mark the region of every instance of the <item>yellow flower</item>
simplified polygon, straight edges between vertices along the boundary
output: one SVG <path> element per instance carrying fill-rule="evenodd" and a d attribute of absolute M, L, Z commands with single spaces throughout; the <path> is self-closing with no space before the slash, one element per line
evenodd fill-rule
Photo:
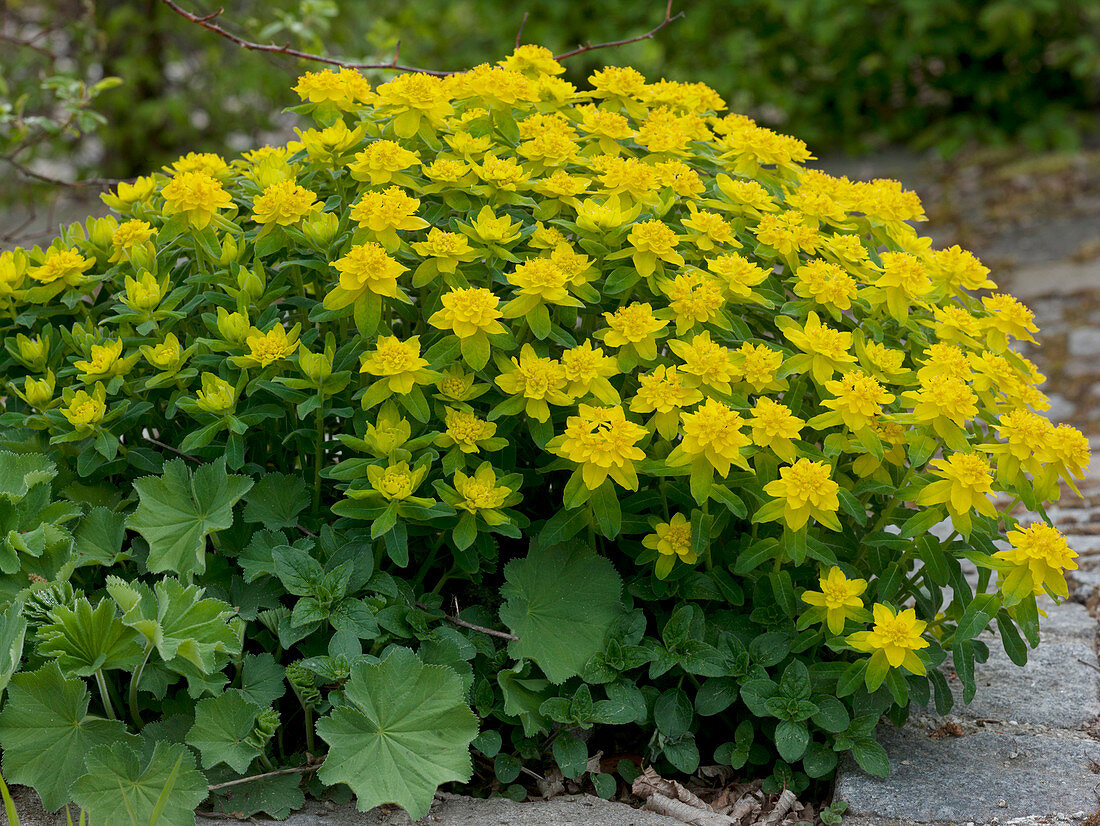
<path fill-rule="evenodd" d="M 977 453 L 956 452 L 946 457 L 934 459 L 932 464 L 939 479 L 928 484 L 917 494 L 916 503 L 925 506 L 945 503 L 955 526 L 962 534 L 969 535 L 971 528 L 970 510 L 976 510 L 983 515 L 992 517 L 996 515 L 996 510 L 988 495 L 992 493 L 993 478 L 989 461 Z"/>
<path fill-rule="evenodd" d="M 654 273 L 658 259 L 676 266 L 684 266 L 684 257 L 675 251 L 680 239 L 673 230 L 659 220 L 649 220 L 632 225 L 627 240 L 634 249 L 632 260 L 639 275 L 645 278 Z"/>
<path fill-rule="evenodd" d="M 901 394 L 903 399 L 912 409 L 911 415 L 917 422 L 930 424 L 940 437 L 952 444 L 960 444 L 958 433 L 973 418 L 978 414 L 977 397 L 963 379 L 948 376 L 929 380 L 922 380 L 918 390 Z"/>
<path fill-rule="evenodd" d="M 996 284 L 987 277 L 990 271 L 971 252 L 963 250 L 955 245 L 949 248 L 931 253 L 925 260 L 930 272 L 935 279 L 945 282 L 949 287 L 956 291 L 964 288 L 969 290 L 996 289 Z"/>
<path fill-rule="evenodd" d="M 624 306 L 613 312 L 604 312 L 603 316 L 607 320 L 608 328 L 596 334 L 611 348 L 631 348 L 642 360 L 651 361 L 657 358 L 656 334 L 667 326 L 669 321 L 655 318 L 650 304 L 635 302 Z"/>
<path fill-rule="evenodd" d="M 91 395 L 84 390 L 77 390 L 66 406 L 61 407 L 61 412 L 74 428 L 80 432 L 92 430 L 106 415 L 106 391 L 104 385 L 97 381 Z"/>
<path fill-rule="evenodd" d="M 277 323 L 265 333 L 256 328 L 251 329 L 244 342 L 249 351 L 248 355 L 231 359 L 237 366 L 245 368 L 259 366 L 265 368 L 274 363 L 293 355 L 298 346 L 300 324 L 295 324 L 289 334 L 281 324 Z"/>
<path fill-rule="evenodd" d="M 70 287 L 75 287 L 84 281 L 84 273 L 95 264 L 94 259 L 86 258 L 74 250 L 55 248 L 46 251 L 46 257 L 42 264 L 29 270 L 29 277 L 44 284 L 49 284 L 59 281 Z"/>
<path fill-rule="evenodd" d="M 780 479 L 770 482 L 764 486 L 764 492 L 783 502 L 782 518 L 791 530 L 798 531 L 812 518 L 829 529 L 839 531 L 841 527 L 836 514 L 839 507 L 839 486 L 831 477 L 831 469 L 826 463 L 800 458 L 794 464 L 780 468 Z"/>
<path fill-rule="evenodd" d="M 754 295 L 752 288 L 768 278 L 769 272 L 740 255 L 735 253 L 731 253 L 714 259 L 707 259 L 708 270 L 718 276 L 722 281 L 727 292 L 736 300 L 752 300 Z"/>
<path fill-rule="evenodd" d="M 811 426 L 818 430 L 840 424 L 852 431 L 858 431 L 871 426 L 882 412 L 882 405 L 891 403 L 895 397 L 884 389 L 876 379 L 858 370 L 844 372 L 840 380 L 827 381 L 824 388 L 836 398 L 822 400 L 821 405 L 833 411 L 813 418 L 810 422 Z"/>
<path fill-rule="evenodd" d="M 1032 593 L 1041 594 L 1045 588 L 1058 597 L 1064 598 L 1068 596 L 1068 587 L 1065 579 L 1064 570 L 1077 570 L 1077 553 L 1070 549 L 1064 536 L 1056 528 L 1041 522 L 1036 522 L 1026 527 L 1010 530 L 1006 536 L 1012 548 L 995 552 L 993 556 L 1014 566 L 1007 574 L 1001 573 L 1000 589 L 1007 594 L 1017 594 L 1021 596 Z"/>
<path fill-rule="evenodd" d="M 264 189 L 261 195 L 255 198 L 253 205 L 253 219 L 259 224 L 265 225 L 274 224 L 285 226 L 295 225 L 310 214 L 321 210 L 322 206 L 316 199 L 316 194 L 299 185 L 292 180 L 284 180 L 272 184 Z"/>
<path fill-rule="evenodd" d="M 639 389 L 630 404 L 630 412 L 645 413 L 655 413 L 650 422 L 665 439 L 672 441 L 678 432 L 681 409 L 701 401 L 703 396 L 699 389 L 685 385 L 676 366 L 657 365 L 652 372 L 638 375 Z"/>
<path fill-rule="evenodd" d="M 747 423 L 738 413 L 725 404 L 709 397 L 692 413 L 681 413 L 682 427 L 682 440 L 669 455 L 667 460 L 670 465 L 704 463 L 723 477 L 728 476 L 732 464 L 747 469 L 746 459 L 741 455 L 742 449 L 750 445 L 751 439 L 740 430 Z"/>
<path fill-rule="evenodd" d="M 692 547 L 692 533 L 691 524 L 682 513 L 675 513 L 668 522 L 660 522 L 655 525 L 654 532 L 644 537 L 642 542 L 643 546 L 659 553 L 655 568 L 655 574 L 660 579 L 666 578 L 671 571 L 677 558 L 686 564 L 694 565 L 699 558 Z"/>
<path fill-rule="evenodd" d="M 730 383 L 736 375 L 728 348 L 712 340 L 708 330 L 694 336 L 690 343 L 678 340 L 670 340 L 669 347 L 684 363 L 680 369 L 691 377 L 694 383 L 728 395 L 731 389 Z"/>
<path fill-rule="evenodd" d="M 250 333 L 252 328 L 246 315 L 238 312 L 229 313 L 224 307 L 218 307 L 217 311 L 216 324 L 219 334 L 223 340 L 229 343 L 239 345 L 244 344 L 246 338 Z"/>
<path fill-rule="evenodd" d="M 612 196 L 601 202 L 590 199 L 579 202 L 576 206 L 576 222 L 579 228 L 586 232 L 602 234 L 630 223 L 641 213 L 641 203 L 624 209 L 618 197 Z"/>
<path fill-rule="evenodd" d="M 156 180 L 151 176 L 143 176 L 137 178 L 131 183 L 123 181 L 119 183 L 115 192 L 101 194 L 101 199 L 105 204 L 121 213 L 126 214 L 134 204 L 145 201 L 156 191 Z"/>
<path fill-rule="evenodd" d="M 645 459 L 645 452 L 636 444 L 647 435 L 646 429 L 626 419 L 623 409 L 617 406 L 602 407 L 580 404 L 579 415 L 567 418 L 565 433 L 548 442 L 548 449 L 578 465 L 583 483 L 589 491 L 598 489 L 609 476 L 617 484 L 631 490 L 638 490 L 638 478 L 634 463 Z"/>
<path fill-rule="evenodd" d="M 357 70 L 342 68 L 337 71 L 333 70 L 314 72 L 307 72 L 299 78 L 294 90 L 303 101 L 311 103 L 330 103 L 344 111 L 353 111 L 362 105 L 371 102 L 371 88 L 369 82 Z"/>
<path fill-rule="evenodd" d="M 384 500 L 392 502 L 412 499 L 415 491 L 419 486 L 427 472 L 427 466 L 422 466 L 418 468 L 411 468 L 407 462 L 402 461 L 383 468 L 377 465 L 370 465 L 367 469 L 368 480 L 374 492 L 379 493 Z"/>
<path fill-rule="evenodd" d="M 851 309 L 851 300 L 856 296 L 858 288 L 856 281 L 839 265 L 815 259 L 802 265 L 796 272 L 795 294 L 804 298 L 809 298 L 822 305 L 845 311 Z"/>
<path fill-rule="evenodd" d="M 641 161 L 636 158 L 623 158 L 611 155 L 601 155 L 592 160 L 592 167 L 598 173 L 601 190 L 606 194 L 616 197 L 622 196 L 627 203 L 633 203 L 640 210 L 641 204 L 655 202 L 659 190 L 662 186 L 661 177 L 656 166 Z"/>
<path fill-rule="evenodd" d="M 421 357 L 419 336 L 413 336 L 403 343 L 395 336 L 380 336 L 376 342 L 374 350 L 364 355 L 360 372 L 370 374 L 386 380 L 389 391 L 400 395 L 409 394 L 417 384 L 429 384 L 434 382 L 440 377 L 436 372 L 426 369 L 429 362 Z"/>
<path fill-rule="evenodd" d="M 476 453 L 486 445 L 483 444 L 495 436 L 497 427 L 495 423 L 485 421 L 471 411 L 452 408 L 448 406 L 445 410 L 445 431 L 437 438 L 436 443 L 442 447 L 457 446 L 464 454 Z"/>
<path fill-rule="evenodd" d="M 839 370 L 843 369 L 845 365 L 855 363 L 857 359 L 851 352 L 853 337 L 851 333 L 835 330 L 821 323 L 820 319 L 816 312 L 810 311 L 804 326 L 800 328 L 792 319 L 782 316 L 777 318 L 776 323 L 790 342 L 806 355 L 801 358 L 817 383 L 823 385 Z"/>
<path fill-rule="evenodd" d="M 505 276 L 509 283 L 518 289 L 518 296 L 507 303 L 502 311 L 505 318 L 516 318 L 524 315 L 543 303 L 568 306 L 584 306 L 569 294 L 567 287 L 569 280 L 567 273 L 549 258 L 534 258 L 517 265 L 514 271 Z"/>
<path fill-rule="evenodd" d="M 349 306 L 368 293 L 396 298 L 402 295 L 396 280 L 407 268 L 388 255 L 381 245 L 372 242 L 353 246 L 346 255 L 336 261 L 333 265 L 340 274 L 338 286 L 332 289 L 326 296 L 323 303 L 325 309 L 332 310 Z"/>
<path fill-rule="evenodd" d="M 346 163 L 348 156 L 359 144 L 366 133 L 366 126 L 362 124 L 350 131 L 342 117 L 325 129 L 310 129 L 305 131 L 295 128 L 302 147 L 307 153 L 311 161 L 332 166 L 340 166 Z"/>
<path fill-rule="evenodd" d="M 484 156 L 482 163 L 473 165 L 474 172 L 480 180 L 494 190 L 508 192 L 514 192 L 523 187 L 530 177 L 530 173 L 526 171 L 513 158 L 500 158 L 490 154 Z"/>
<path fill-rule="evenodd" d="M 56 378 L 52 371 L 47 370 L 44 377 L 39 379 L 28 376 L 25 380 L 22 392 L 15 385 L 10 385 L 13 391 L 18 395 L 28 404 L 38 410 L 45 410 L 52 406 L 53 396 L 56 386 Z"/>
<path fill-rule="evenodd" d="M 350 215 L 360 226 L 373 232 L 388 249 L 394 249 L 398 244 L 396 230 L 408 231 L 426 228 L 429 224 L 414 214 L 420 205 L 419 199 L 413 198 L 400 188 L 395 186 L 381 192 L 371 191 L 364 193 L 358 202 L 352 206 Z"/>
<path fill-rule="evenodd" d="M 372 142 L 362 151 L 356 154 L 355 160 L 348 168 L 354 180 L 368 182 L 373 186 L 383 185 L 395 179 L 395 174 L 420 163 L 419 152 L 411 151 L 390 140 L 377 140 Z"/>
<path fill-rule="evenodd" d="M 109 340 L 103 345 L 92 344 L 90 348 L 90 355 L 88 360 L 76 360 L 73 365 L 81 372 L 81 380 L 86 383 L 107 379 L 127 371 L 132 363 L 133 359 L 122 359 L 123 341 L 119 340 Z"/>
<path fill-rule="evenodd" d="M 506 245 L 519 238 L 522 227 L 521 222 L 513 222 L 508 214 L 497 217 L 490 206 L 485 205 L 479 212 L 471 226 L 460 226 L 461 230 L 476 241 L 483 244 Z"/>
<path fill-rule="evenodd" d="M 410 439 L 412 427 L 408 420 L 402 417 L 395 403 L 391 400 L 386 400 L 381 406 L 375 423 L 368 423 L 363 439 L 369 451 L 378 458 L 390 457 Z"/>
<path fill-rule="evenodd" d="M 21 333 L 15 337 L 17 351 L 20 359 L 33 370 L 40 371 L 44 369 L 48 361 L 50 340 L 49 335 L 37 335 L 32 339 Z"/>
<path fill-rule="evenodd" d="M 741 245 L 734 235 L 732 227 L 722 216 L 717 213 L 706 211 L 699 211 L 693 201 L 688 201 L 689 216 L 683 220 L 683 226 L 689 230 L 689 238 L 699 250 L 709 251 L 720 245 L 740 247 Z"/>
<path fill-rule="evenodd" d="M 562 352 L 561 360 L 569 385 L 567 391 L 569 395 L 579 399 L 590 393 L 597 399 L 605 404 L 613 405 L 619 403 L 620 399 L 618 392 L 608 380 L 619 373 L 616 359 L 604 353 L 602 348 L 593 347 L 591 340 L 586 340 L 579 345 Z"/>
<path fill-rule="evenodd" d="M 420 73 L 409 73 L 398 75 L 376 89 L 379 111 L 385 114 L 394 114 L 393 125 L 395 133 L 401 138 L 409 138 L 416 134 L 423 119 L 431 127 L 438 127 L 453 111 L 447 84 L 439 78 Z"/>
<path fill-rule="evenodd" d="M 217 211 L 232 206 L 232 199 L 216 178 L 204 171 L 191 171 L 178 174 L 162 188 L 160 195 L 166 200 L 163 210 L 166 215 L 184 214 L 191 228 L 200 230 L 208 226 Z"/>
<path fill-rule="evenodd" d="M 549 404 L 563 406 L 573 402 L 567 391 L 568 382 L 564 368 L 558 361 L 538 355 L 530 344 L 524 344 L 519 359 L 513 356 L 509 368 L 496 378 L 496 383 L 505 393 L 525 399 L 525 409 L 528 416 L 540 422 L 549 420 Z"/>
<path fill-rule="evenodd" d="M 896 614 L 886 606 L 876 603 L 873 607 L 874 626 L 872 630 L 856 632 L 846 637 L 848 644 L 857 651 L 872 653 L 872 661 L 868 668 L 869 673 L 874 669 L 880 673 L 886 672 L 882 665 L 892 668 L 903 667 L 915 675 L 926 675 L 926 667 L 915 651 L 928 647 L 929 643 L 920 636 L 927 627 L 927 622 L 916 619 L 915 609 L 906 609 Z"/>
<path fill-rule="evenodd" d="M 983 297 L 982 302 L 991 315 L 985 321 L 988 346 L 1002 352 L 1007 346 L 1007 337 L 1037 343 L 1031 334 L 1038 331 L 1038 327 L 1034 323 L 1034 313 L 1028 308 L 1012 296 L 1000 293 Z"/>
<path fill-rule="evenodd" d="M 786 389 L 787 385 L 785 380 L 775 378 L 784 360 L 783 354 L 763 344 L 755 345 L 746 341 L 733 355 L 733 361 L 738 374 L 754 393 Z"/>
<path fill-rule="evenodd" d="M 119 224 L 112 233 L 112 254 L 108 259 L 108 263 L 118 263 L 124 260 L 132 250 L 145 244 L 157 232 L 146 221 L 133 219 Z"/>
<path fill-rule="evenodd" d="M 236 388 L 215 374 L 205 371 L 201 376 L 201 389 L 196 393 L 197 405 L 201 410 L 216 416 L 222 416 L 232 413 L 235 408 L 237 397 L 237 392 Z"/>
<path fill-rule="evenodd" d="M 804 223 L 804 215 L 794 210 L 779 214 L 765 214 L 761 216 L 755 234 L 760 243 L 773 248 L 782 256 L 796 256 L 801 251 L 813 254 L 821 237 L 816 230 Z"/>
<path fill-rule="evenodd" d="M 460 498 L 455 507 L 480 517 L 491 526 L 502 524 L 508 519 L 500 510 L 515 491 L 510 487 L 500 484 L 492 467 L 488 462 L 483 462 L 472 475 L 468 476 L 461 471 L 456 471 L 454 477 L 454 488 Z"/>
<path fill-rule="evenodd" d="M 860 596 L 866 590 L 867 581 L 863 579 L 848 579 L 838 566 L 832 566 L 826 576 L 819 578 L 820 591 L 805 591 L 801 597 L 804 602 L 820 610 L 812 613 L 816 616 L 823 616 L 829 631 L 835 635 L 841 634 L 847 619 L 859 615 L 863 608 L 863 602 Z"/>
<path fill-rule="evenodd" d="M 187 173 L 200 172 L 205 173 L 219 180 L 223 178 L 229 173 L 230 169 L 224 158 L 217 154 L 208 152 L 202 153 L 190 152 L 175 161 L 170 167 L 165 167 L 166 171 L 171 171 L 177 175 Z"/>
<path fill-rule="evenodd" d="M 411 247 L 419 255 L 435 259 L 435 266 L 438 272 L 447 273 L 454 273 L 459 263 L 468 263 L 478 258 L 478 253 L 470 247 L 467 237 L 462 234 L 447 232 L 434 227 L 429 232 L 426 241 L 412 243 Z"/>
<path fill-rule="evenodd" d="M 183 361 L 183 349 L 175 334 L 169 333 L 161 343 L 154 346 L 144 345 L 138 348 L 148 363 L 159 371 L 164 372 L 174 372 L 180 367 Z"/>
<path fill-rule="evenodd" d="M 715 181 L 721 193 L 731 203 L 720 206 L 724 210 L 753 217 L 758 220 L 762 213 L 778 211 L 779 207 L 774 198 L 769 194 L 767 190 L 756 181 L 732 178 L 723 172 L 716 176 Z"/>
<path fill-rule="evenodd" d="M 789 408 L 767 397 L 759 397 L 749 422 L 752 432 L 752 442 L 757 446 L 770 449 L 774 454 L 784 461 L 791 463 L 796 461 L 797 455 L 793 440 L 798 438 L 802 428 L 807 422 L 793 414 Z"/>
<path fill-rule="evenodd" d="M 545 47 L 531 44 L 517 46 L 512 53 L 497 63 L 507 69 L 529 75 L 555 75 L 563 73 L 565 69 L 554 57 L 552 52 Z"/>
<path fill-rule="evenodd" d="M 0 297 L 9 300 L 15 297 L 22 286 L 27 272 L 27 256 L 23 250 L 5 250 L 0 252 Z"/>
<path fill-rule="evenodd" d="M 466 339 L 476 335 L 493 335 L 505 333 L 507 329 L 498 321 L 503 315 L 498 308 L 499 300 L 488 288 L 454 288 L 441 296 L 442 309 L 435 312 L 428 320 L 429 325 L 438 329 L 451 330 L 461 339 Z"/>
<path fill-rule="evenodd" d="M 885 303 L 891 316 L 901 323 L 907 317 L 910 306 L 915 303 L 919 304 L 933 291 L 933 284 L 926 268 L 920 258 L 906 253 L 886 252 L 881 255 L 883 263 L 883 272 L 875 281 L 873 286 L 863 291 L 863 295 L 874 306 Z"/>
<path fill-rule="evenodd" d="M 677 274 L 663 290 L 670 299 L 669 307 L 676 322 L 676 335 L 681 335 L 698 324 L 708 323 L 714 320 L 725 303 L 722 293 L 722 288 L 717 279 L 712 278 L 700 271 Z"/>

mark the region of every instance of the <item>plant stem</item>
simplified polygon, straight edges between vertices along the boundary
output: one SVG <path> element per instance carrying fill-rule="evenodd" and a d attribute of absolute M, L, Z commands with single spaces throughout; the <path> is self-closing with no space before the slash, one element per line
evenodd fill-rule
<path fill-rule="evenodd" d="M 313 490 L 313 513 L 316 518 L 320 512 L 321 490 L 322 482 L 321 473 L 324 460 L 324 396 L 322 392 L 316 412 L 316 439 Z"/>
<path fill-rule="evenodd" d="M 316 754 L 315 747 L 315 735 L 314 731 L 312 710 L 310 706 L 306 705 L 304 707 L 305 732 L 307 751 L 310 755 Z"/>
<path fill-rule="evenodd" d="M 112 704 L 110 700 L 106 682 L 101 669 L 97 669 L 95 673 L 96 680 L 102 700 L 108 719 L 113 720 L 117 720 Z"/>
<path fill-rule="evenodd" d="M 128 700 L 130 716 L 135 724 L 140 730 L 143 726 L 143 723 L 138 706 L 137 697 L 138 688 L 143 672 L 144 668 L 148 661 L 152 652 L 154 646 L 150 643 L 147 644 L 145 652 L 140 664 L 134 672 L 131 679 Z"/>

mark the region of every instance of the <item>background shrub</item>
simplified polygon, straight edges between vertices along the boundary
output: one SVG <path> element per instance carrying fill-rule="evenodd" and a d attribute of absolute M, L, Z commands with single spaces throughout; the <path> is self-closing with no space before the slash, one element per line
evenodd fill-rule
<path fill-rule="evenodd" d="M 1047 422 L 1039 372 L 1009 346 L 1036 331 L 1029 309 L 995 289 L 980 261 L 958 248 L 936 251 L 911 226 L 924 218 L 918 198 L 893 181 L 852 182 L 804 168 L 806 145 L 730 113 L 706 85 L 647 80 L 633 68 L 600 69 L 579 93 L 545 49 L 525 46 L 502 62 L 447 79 L 403 74 L 374 90 L 354 71 L 309 73 L 298 81 L 299 111 L 316 121 L 287 146 L 258 148 L 234 160 L 195 152 L 104 197 L 118 215 L 71 226 L 51 246 L 0 254 L 5 395 L 1 574 L 9 698 L 0 717 L 8 780 L 35 785 L 51 809 L 72 797 L 98 817 L 121 779 L 146 778 L 145 806 L 171 778 L 174 809 L 183 820 L 210 782 L 289 764 L 311 774 L 311 792 L 347 784 L 363 808 L 390 801 L 423 815 L 438 784 L 478 776 L 480 787 L 522 797 L 521 766 L 551 766 L 609 796 L 617 783 L 592 755 L 642 752 L 662 769 L 689 773 L 710 758 L 801 792 L 848 751 L 871 773 L 889 770 L 873 731 L 883 711 L 903 721 L 912 699 L 948 711 L 955 699 L 937 666 L 951 655 L 968 702 L 991 622 L 1015 662 L 1038 642 L 1037 594 L 1063 597 L 1075 554 L 1050 525 L 1016 526 L 1015 504 L 1037 509 L 1083 475 L 1089 448 L 1080 432 Z M 284 812 L 302 803 L 298 774 L 245 801 L 217 796 L 216 806 Z M 981 570 L 976 589 L 962 575 L 963 558 Z"/>

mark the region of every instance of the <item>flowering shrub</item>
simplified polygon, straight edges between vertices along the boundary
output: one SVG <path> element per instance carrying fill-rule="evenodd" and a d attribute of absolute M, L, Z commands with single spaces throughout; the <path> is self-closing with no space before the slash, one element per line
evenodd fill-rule
<path fill-rule="evenodd" d="M 307 73 L 295 88 L 316 124 L 287 147 L 263 147 L 233 161 L 195 154 L 104 197 L 118 215 L 71 227 L 47 249 L 5 251 L 0 259 L 7 394 L 0 494 L 8 532 L 0 557 L 8 695 L 0 724 L 8 780 L 34 785 L 52 809 L 73 798 L 101 821 L 125 785 L 143 814 L 166 787 L 180 823 L 214 784 L 289 765 L 304 771 L 220 788 L 210 802 L 227 811 L 285 814 L 311 792 L 351 787 L 363 808 L 393 801 L 422 816 L 438 783 L 467 780 L 521 798 L 520 769 L 551 766 L 609 796 L 617 781 L 593 755 L 633 753 L 686 773 L 712 760 L 801 791 L 848 751 L 872 773 L 889 769 L 873 730 L 882 712 L 903 720 L 911 699 L 947 711 L 955 700 L 938 666 L 950 655 L 968 702 L 991 622 L 1015 662 L 1038 642 L 1037 594 L 1063 597 L 1075 554 L 1049 524 L 1017 525 L 1016 504 L 1036 510 L 1081 476 L 1090 456 L 1082 434 L 1044 419 L 1043 377 L 1009 345 L 1036 332 L 1030 310 L 996 289 L 985 266 L 959 248 L 936 251 L 911 226 L 925 217 L 916 196 L 893 181 L 852 182 L 806 168 L 807 147 L 730 113 L 705 85 L 647 81 L 629 67 L 596 71 L 590 92 L 577 92 L 545 50 L 523 46 L 503 62 L 444 79 L 403 74 L 374 90 L 354 71 Z M 963 577 L 962 559 L 979 567 L 976 589 Z"/>

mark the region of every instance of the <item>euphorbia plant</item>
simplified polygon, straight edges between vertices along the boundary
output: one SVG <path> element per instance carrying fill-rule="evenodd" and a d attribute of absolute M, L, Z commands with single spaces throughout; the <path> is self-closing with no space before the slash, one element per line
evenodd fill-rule
<path fill-rule="evenodd" d="M 1009 346 L 1035 331 L 1030 310 L 996 289 L 978 259 L 956 247 L 937 251 L 911 225 L 925 218 L 917 197 L 892 181 L 853 182 L 806 168 L 806 146 L 723 110 L 721 97 L 703 85 L 647 81 L 631 68 L 604 68 L 579 92 L 545 50 L 524 46 L 500 63 L 443 79 L 405 74 L 375 89 L 353 71 L 307 73 L 296 88 L 315 124 L 287 146 L 256 149 L 235 160 L 193 154 L 104 198 L 117 215 L 70 227 L 50 246 L 0 255 L 7 390 L 0 517 L 9 531 L 0 555 L 11 683 L 0 723 L 8 779 L 34 785 L 52 809 L 73 798 L 101 821 L 109 784 L 140 785 L 149 804 L 171 769 L 178 822 L 207 795 L 222 810 L 285 814 L 311 794 L 338 794 L 345 783 L 364 807 L 393 801 L 422 816 L 438 783 L 463 780 L 519 798 L 521 766 L 550 763 L 612 795 L 614 777 L 588 768 L 590 753 L 627 746 L 684 773 L 711 759 L 801 790 L 849 749 L 868 771 L 888 769 L 872 732 L 883 711 L 903 719 L 911 699 L 948 709 L 954 700 L 939 666 L 950 653 L 969 701 L 991 621 L 1017 663 L 1038 640 L 1036 595 L 1063 597 L 1074 554 L 1052 526 L 1018 527 L 1015 504 L 1035 510 L 1084 473 L 1089 447 L 1080 432 L 1047 422 L 1039 372 Z M 65 748 L 46 762 L 27 745 L 46 736 Z M 977 589 L 964 578 L 961 559 L 979 566 Z M 949 519 L 947 539 L 929 530 Z"/>

